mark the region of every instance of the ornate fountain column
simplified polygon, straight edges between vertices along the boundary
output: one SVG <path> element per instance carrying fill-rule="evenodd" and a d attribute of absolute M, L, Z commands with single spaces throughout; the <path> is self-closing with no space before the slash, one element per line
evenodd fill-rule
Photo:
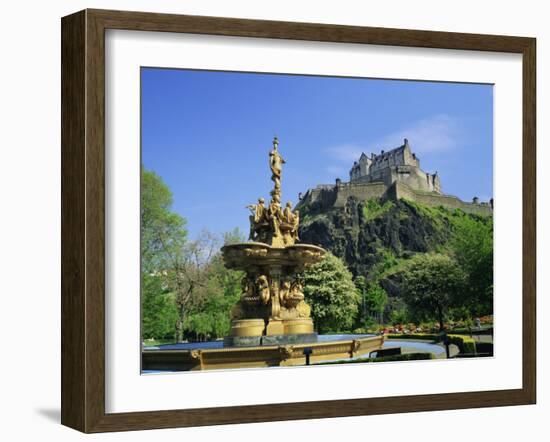
<path fill-rule="evenodd" d="M 242 295 L 232 312 L 232 324 L 230 336 L 225 339 L 226 345 L 270 345 L 284 343 L 313 342 L 317 340 L 310 314 L 310 308 L 305 302 L 299 274 L 307 267 L 322 260 L 326 251 L 322 248 L 307 244 L 295 244 L 298 240 L 299 213 L 292 210 L 292 203 L 288 201 L 284 209 L 281 206 L 281 189 L 282 167 L 285 162 L 278 150 L 278 140 L 275 136 L 272 149 L 269 154 L 269 165 L 272 173 L 271 178 L 274 184 L 269 205 L 265 207 L 263 198 L 259 198 L 258 204 L 247 206 L 251 211 L 249 242 L 229 245 L 222 248 L 225 263 L 227 267 L 246 271 L 242 286 Z"/>

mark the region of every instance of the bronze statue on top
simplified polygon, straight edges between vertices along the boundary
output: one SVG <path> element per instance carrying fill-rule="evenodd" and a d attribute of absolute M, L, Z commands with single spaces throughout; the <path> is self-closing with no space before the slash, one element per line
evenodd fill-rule
<path fill-rule="evenodd" d="M 271 191 L 271 200 L 268 206 L 265 208 L 263 198 L 260 198 L 257 205 L 251 205 L 247 206 L 251 211 L 249 240 L 265 243 L 275 247 L 283 247 L 294 244 L 298 239 L 299 215 L 298 211 L 292 211 L 292 203 L 288 202 L 283 210 L 281 206 L 281 186 L 282 166 L 285 162 L 278 150 L 278 139 L 275 137 L 273 141 L 273 148 L 269 154 L 269 163 L 272 174 L 271 178 L 274 183 L 274 187 Z"/>
<path fill-rule="evenodd" d="M 286 163 L 279 153 L 278 148 L 278 141 L 277 137 L 274 137 L 273 144 L 273 148 L 269 154 L 269 162 L 272 173 L 272 177 L 271 178 L 275 186 L 275 190 L 280 190 L 280 185 L 282 169 L 282 164 Z"/>

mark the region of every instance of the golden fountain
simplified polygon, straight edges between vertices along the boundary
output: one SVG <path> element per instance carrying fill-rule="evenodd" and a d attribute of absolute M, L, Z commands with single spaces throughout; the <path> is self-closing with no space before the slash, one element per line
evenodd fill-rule
<path fill-rule="evenodd" d="M 289 201 L 283 209 L 281 205 L 281 184 L 282 166 L 285 162 L 279 151 L 279 142 L 275 136 L 269 156 L 271 179 L 274 184 L 269 205 L 265 207 L 265 199 L 259 198 L 257 204 L 246 206 L 251 212 L 249 242 L 226 245 L 221 248 L 225 264 L 229 268 L 245 271 L 240 299 L 232 309 L 230 334 L 221 341 L 176 344 L 142 348 L 142 366 L 144 370 L 191 370 L 292 365 L 304 365 L 321 361 L 347 359 L 371 353 L 382 348 L 385 336 L 359 335 L 316 335 L 310 314 L 312 310 L 305 300 L 302 289 L 301 274 L 306 268 L 322 260 L 326 252 L 320 247 L 309 244 L 298 244 L 299 212 L 292 210 L 292 205 Z"/>
<path fill-rule="evenodd" d="M 318 246 L 306 244 L 295 244 L 298 239 L 299 213 L 292 210 L 292 204 L 288 202 L 285 208 L 281 208 L 281 182 L 282 166 L 285 162 L 278 150 L 278 141 L 275 137 L 269 157 L 269 163 L 274 184 L 269 205 L 265 207 L 263 198 L 259 199 L 257 204 L 248 206 L 251 211 L 249 242 L 223 246 L 222 251 L 226 267 L 245 271 L 242 296 L 232 311 L 232 323 L 230 336 L 225 339 L 225 344 L 235 346 L 264 345 L 287 343 L 315 342 L 317 339 L 310 314 L 311 309 L 304 300 L 299 274 L 308 266 L 321 261 L 326 251 Z"/>

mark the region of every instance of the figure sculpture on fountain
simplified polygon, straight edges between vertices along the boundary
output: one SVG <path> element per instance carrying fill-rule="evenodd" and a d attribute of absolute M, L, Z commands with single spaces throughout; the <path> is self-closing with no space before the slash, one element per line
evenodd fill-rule
<path fill-rule="evenodd" d="M 299 215 L 298 211 L 292 211 L 292 202 L 287 202 L 284 210 L 281 205 L 281 187 L 282 165 L 286 163 L 280 154 L 278 148 L 278 139 L 275 137 L 273 141 L 273 147 L 269 154 L 269 164 L 272 174 L 271 179 L 274 184 L 274 188 L 270 191 L 271 199 L 269 205 L 265 207 L 263 198 L 258 199 L 258 204 L 246 206 L 252 212 L 249 218 L 250 222 L 250 229 L 249 240 L 265 243 L 275 247 L 283 247 L 295 244 L 298 240 Z"/>
<path fill-rule="evenodd" d="M 257 205 L 248 205 L 247 208 L 251 211 L 251 215 L 249 216 L 250 224 L 250 229 L 249 240 L 254 241 L 257 239 L 257 235 L 256 226 L 262 223 L 267 219 L 266 214 L 266 208 L 264 205 L 265 199 L 260 197 Z"/>

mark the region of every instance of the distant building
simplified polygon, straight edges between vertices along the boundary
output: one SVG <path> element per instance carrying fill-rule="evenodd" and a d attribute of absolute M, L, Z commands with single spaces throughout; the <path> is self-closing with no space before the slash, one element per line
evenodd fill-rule
<path fill-rule="evenodd" d="M 403 145 L 386 152 L 383 151 L 379 154 L 372 154 L 370 158 L 363 152 L 357 162 L 355 162 L 350 171 L 350 183 L 364 183 L 381 182 L 385 183 L 388 187 L 395 182 L 398 181 L 408 185 L 413 189 L 441 193 L 441 184 L 440 179 L 437 173 L 431 174 L 425 172 L 420 169 L 420 163 L 419 159 L 411 150 L 407 139 L 405 139 Z"/>
<path fill-rule="evenodd" d="M 442 194 L 441 181 L 437 173 L 426 173 L 420 167 L 419 158 L 411 150 L 408 140 L 404 139 L 403 145 L 388 151 L 369 156 L 364 153 L 354 163 L 350 171 L 350 182 L 343 182 L 338 177 L 334 184 L 322 184 L 300 196 L 297 208 L 303 205 L 317 204 L 321 210 L 327 210 L 333 207 L 344 207 L 348 198 L 352 196 L 360 200 L 367 200 L 376 198 L 395 201 L 404 198 L 434 207 L 441 206 L 452 209 L 460 209 L 469 213 L 476 213 L 482 215 L 492 215 L 493 201 L 487 202 L 480 202 L 478 197 L 474 197 L 471 203 L 465 202 L 455 196 Z"/>

